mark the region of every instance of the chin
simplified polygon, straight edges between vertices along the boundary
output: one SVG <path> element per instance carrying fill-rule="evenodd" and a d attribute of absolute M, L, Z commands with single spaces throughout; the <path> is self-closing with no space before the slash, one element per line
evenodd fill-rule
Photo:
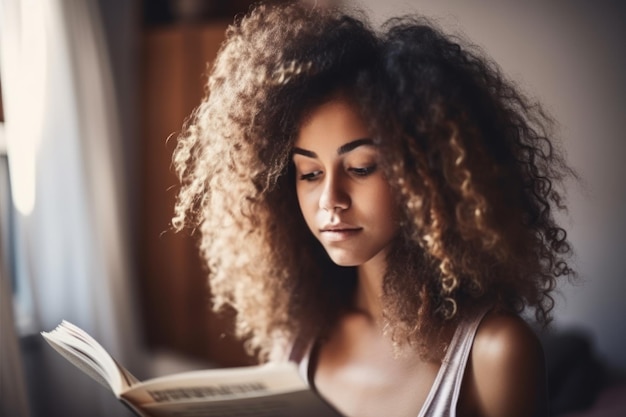
<path fill-rule="evenodd" d="M 327 250 L 327 253 L 330 258 L 336 265 L 344 267 L 355 267 L 363 264 L 365 261 L 362 257 L 356 256 L 352 253 L 346 253 L 342 251 L 332 250 Z"/>
<path fill-rule="evenodd" d="M 361 262 L 352 262 L 347 260 L 339 259 L 335 259 L 331 257 L 331 259 L 337 266 L 346 267 L 356 267 L 362 264 Z"/>

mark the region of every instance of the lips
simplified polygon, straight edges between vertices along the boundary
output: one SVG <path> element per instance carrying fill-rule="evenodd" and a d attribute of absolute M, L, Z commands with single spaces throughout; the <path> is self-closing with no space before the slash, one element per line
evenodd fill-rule
<path fill-rule="evenodd" d="M 350 239 L 350 238 L 355 236 L 361 232 L 362 228 L 342 223 L 338 223 L 340 224 L 328 225 L 320 229 L 320 235 L 325 241 L 332 242 L 338 242 Z"/>

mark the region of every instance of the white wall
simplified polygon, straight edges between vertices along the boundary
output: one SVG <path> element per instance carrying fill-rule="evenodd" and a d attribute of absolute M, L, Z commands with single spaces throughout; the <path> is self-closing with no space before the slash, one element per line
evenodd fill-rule
<path fill-rule="evenodd" d="M 561 285 L 555 313 L 555 326 L 563 328 L 578 327 L 593 335 L 595 346 L 604 358 L 614 365 L 626 369 L 626 221 L 626 140 L 626 45 L 626 5 L 620 6 L 618 1 L 474 0 L 387 0 L 383 3 L 376 0 L 355 0 L 377 25 L 389 17 L 411 12 L 421 13 L 434 18 L 448 31 L 460 31 L 487 52 L 513 80 L 517 81 L 526 92 L 542 101 L 560 125 L 560 133 L 570 162 L 586 181 L 584 189 L 572 183 L 569 189 L 569 214 L 562 218 L 577 253 L 576 264 L 581 277 L 576 285 Z"/>

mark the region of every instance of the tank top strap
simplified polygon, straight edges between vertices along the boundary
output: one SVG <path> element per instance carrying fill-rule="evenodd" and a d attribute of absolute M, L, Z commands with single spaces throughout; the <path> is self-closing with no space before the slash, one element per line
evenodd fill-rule
<path fill-rule="evenodd" d="M 418 417 L 455 417 L 458 400 L 465 370 L 476 332 L 483 318 L 489 309 L 484 308 L 468 319 L 461 322 L 456 329 L 448 347 L 440 368 L 433 385 Z"/>
<path fill-rule="evenodd" d="M 313 386 L 310 376 L 310 361 L 313 348 L 315 344 L 315 339 L 307 341 L 299 336 L 294 342 L 291 349 L 288 360 L 297 364 L 300 377 L 310 385 Z"/>

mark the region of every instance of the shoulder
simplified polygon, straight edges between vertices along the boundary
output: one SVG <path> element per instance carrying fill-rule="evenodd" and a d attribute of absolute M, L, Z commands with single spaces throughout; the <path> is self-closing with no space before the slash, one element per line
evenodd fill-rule
<path fill-rule="evenodd" d="M 475 336 L 464 384 L 469 402 L 476 411 L 476 415 L 487 417 L 495 416 L 528 417 L 535 415 L 545 407 L 546 396 L 545 387 L 545 368 L 543 351 L 540 343 L 534 332 L 522 318 L 512 314 L 490 313 L 482 321 Z"/>
<path fill-rule="evenodd" d="M 478 328 L 474 341 L 472 355 L 473 359 L 489 362 L 500 360 L 508 362 L 509 359 L 515 359 L 516 356 L 522 356 L 527 359 L 530 356 L 543 356 L 541 345 L 535 333 L 525 321 L 517 315 L 504 313 L 488 313 L 481 322 Z"/>

